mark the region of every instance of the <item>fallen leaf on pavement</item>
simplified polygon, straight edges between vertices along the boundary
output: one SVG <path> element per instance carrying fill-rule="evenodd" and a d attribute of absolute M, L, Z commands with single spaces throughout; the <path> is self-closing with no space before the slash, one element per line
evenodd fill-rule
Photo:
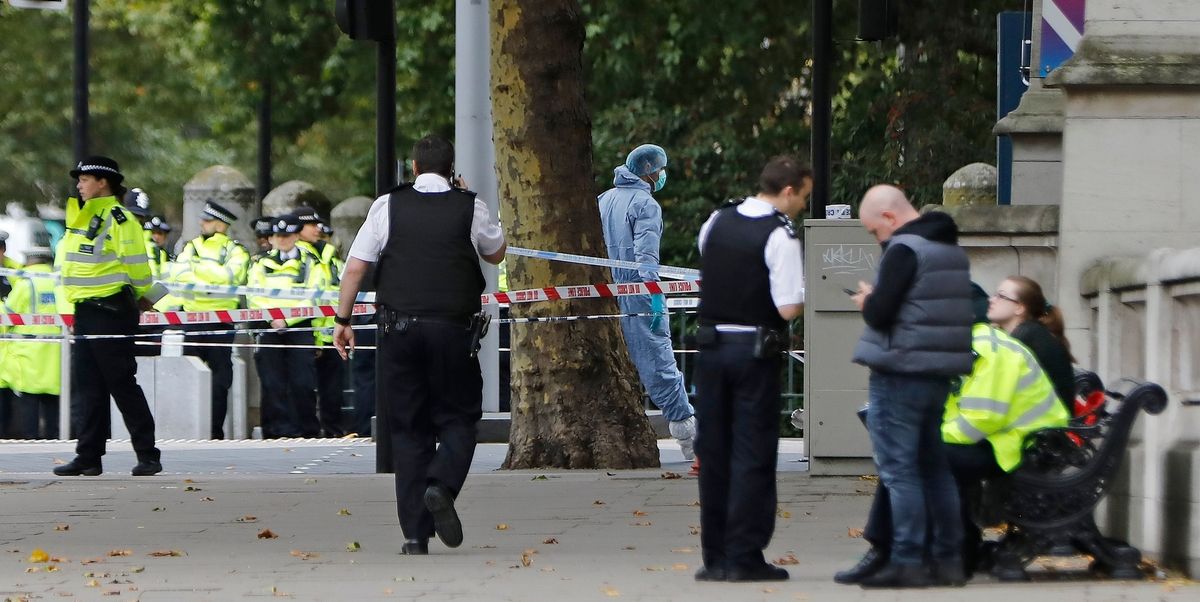
<path fill-rule="evenodd" d="M 290 555 L 301 559 L 302 560 L 307 560 L 313 558 L 319 557 L 319 554 L 315 552 L 311 552 L 303 551 L 296 549 L 290 550 Z"/>
<path fill-rule="evenodd" d="M 54 529 L 56 531 L 68 531 L 70 527 L 66 524 L 57 524 Z"/>
<path fill-rule="evenodd" d="M 145 568 L 146 567 L 139 566 L 135 566 L 137 567 L 132 567 L 128 570 L 133 573 L 140 573 L 144 572 Z"/>
<path fill-rule="evenodd" d="M 110 557 L 131 556 L 133 552 L 127 549 L 113 549 L 106 554 Z"/>
<path fill-rule="evenodd" d="M 630 523 L 631 526 L 646 527 L 651 526 L 653 522 L 649 521 L 638 521 Z"/>
<path fill-rule="evenodd" d="M 672 565 L 672 570 L 679 571 L 684 571 L 688 569 L 688 565 L 684 563 L 676 563 Z"/>
<path fill-rule="evenodd" d="M 786 519 L 791 518 L 792 514 L 781 506 L 777 506 L 777 517 Z"/>
<path fill-rule="evenodd" d="M 92 579 L 86 582 L 85 581 L 85 586 L 88 587 L 99 587 L 99 581 L 95 579 Z"/>
<path fill-rule="evenodd" d="M 411 576 L 407 576 L 403 577 L 398 577 L 394 578 L 394 581 L 399 582 L 415 582 L 415 577 Z"/>
<path fill-rule="evenodd" d="M 214 498 L 206 496 L 202 498 L 201 497 L 201 501 L 206 502 L 210 502 L 215 501 Z"/>
<path fill-rule="evenodd" d="M 636 510 L 632 512 L 633 516 L 645 516 L 648 514 L 645 512 L 640 510 Z"/>
<path fill-rule="evenodd" d="M 661 478 L 667 480 L 681 479 L 682 475 L 671 471 L 667 471 L 662 473 Z"/>
<path fill-rule="evenodd" d="M 610 586 L 606 586 L 601 590 L 606 596 L 611 597 L 620 597 L 620 592 L 616 589 Z"/>
<path fill-rule="evenodd" d="M 305 484 L 313 484 L 317 483 L 317 479 L 315 478 L 306 478 L 304 481 Z"/>
<path fill-rule="evenodd" d="M 599 505 L 605 505 L 605 502 L 601 500 L 595 500 L 593 503 L 593 505 L 601 506 Z"/>
<path fill-rule="evenodd" d="M 785 565 L 795 565 L 799 564 L 798 558 L 792 553 L 788 553 L 786 556 L 776 559 L 773 562 L 774 564 L 782 566 Z"/>
<path fill-rule="evenodd" d="M 338 510 L 337 514 L 341 516 L 350 516 L 351 512 L 346 508 L 342 508 Z"/>
<path fill-rule="evenodd" d="M 503 531 L 508 530 L 509 526 L 505 523 L 501 523 L 496 525 L 495 529 L 499 531 Z"/>
<path fill-rule="evenodd" d="M 847 535 L 851 538 L 862 538 L 865 531 L 861 528 L 848 528 Z"/>
<path fill-rule="evenodd" d="M 521 557 L 521 564 L 525 567 L 531 566 L 532 562 L 532 555 L 528 553 L 523 553 Z"/>
<path fill-rule="evenodd" d="M 654 566 L 648 566 L 643 568 L 643 571 L 650 572 L 661 572 L 666 570 L 665 567 L 656 565 Z"/>
<path fill-rule="evenodd" d="M 67 462 L 64 460 L 57 458 L 56 457 L 53 461 L 54 466 L 55 465 L 65 465 Z"/>
<path fill-rule="evenodd" d="M 188 486 L 184 488 L 185 493 L 186 492 L 197 492 L 202 491 L 202 489 L 197 487 L 192 486 Z"/>
<path fill-rule="evenodd" d="M 149 553 L 148 556 L 155 557 L 181 557 L 187 555 L 183 552 L 178 550 L 157 550 Z"/>
<path fill-rule="evenodd" d="M 248 523 L 257 521 L 257 517 L 252 515 L 245 515 L 236 519 L 235 518 L 235 522 L 239 522 Z"/>
<path fill-rule="evenodd" d="M 165 511 L 165 508 L 163 507 L 156 507 L 152 508 L 153 513 L 154 512 L 158 512 Z"/>
<path fill-rule="evenodd" d="M 65 563 L 69 562 L 69 559 L 65 557 L 60 557 L 52 556 L 49 558 L 49 562 L 56 563 Z"/>
<path fill-rule="evenodd" d="M 484 544 L 482 545 L 478 545 L 474 546 L 475 548 L 480 549 L 492 549 L 496 548 L 496 546 L 492 544 Z"/>
<path fill-rule="evenodd" d="M 543 567 L 539 569 L 542 572 L 555 572 L 555 569 L 552 567 Z"/>
<path fill-rule="evenodd" d="M 623 550 L 631 551 L 636 550 L 636 547 L 634 546 L 626 546 L 622 548 L 624 549 Z"/>
<path fill-rule="evenodd" d="M 117 590 L 106 590 L 102 592 L 103 597 L 104 596 L 116 596 L 120 595 L 121 592 L 118 588 Z"/>
<path fill-rule="evenodd" d="M 104 572 L 99 572 L 89 571 L 91 572 L 86 572 L 82 575 L 86 578 L 108 578 L 111 574 Z"/>
<path fill-rule="evenodd" d="M 559 543 L 557 539 L 552 537 L 550 538 L 544 539 L 542 543 L 548 545 L 558 544 Z"/>
<path fill-rule="evenodd" d="M 548 480 L 548 477 L 544 475 L 537 475 L 530 480 L 535 481 L 543 481 Z"/>
<path fill-rule="evenodd" d="M 694 507 L 700 507 L 701 505 L 700 501 L 698 500 L 695 501 L 688 505 Z"/>
<path fill-rule="evenodd" d="M 87 565 L 104 562 L 102 558 L 89 558 L 81 560 L 81 565 Z"/>
<path fill-rule="evenodd" d="M 670 552 L 677 553 L 694 553 L 694 549 L 690 547 L 680 547 L 678 548 L 672 548 Z"/>
<path fill-rule="evenodd" d="M 49 561 L 49 556 L 43 549 L 37 548 L 32 551 L 28 557 L 28 561 L 32 563 L 43 563 Z"/>
<path fill-rule="evenodd" d="M 862 475 L 858 478 L 863 481 L 873 482 L 877 483 L 879 481 L 879 477 L 876 475 Z"/>
<path fill-rule="evenodd" d="M 28 567 L 23 571 L 26 573 L 35 573 L 41 571 L 40 567 Z"/>
<path fill-rule="evenodd" d="M 290 594 L 278 589 L 276 586 L 272 586 L 270 589 L 271 594 L 276 597 L 290 597 Z"/>
<path fill-rule="evenodd" d="M 257 538 L 262 539 L 271 539 L 278 538 L 278 535 L 272 531 L 268 528 L 264 528 L 264 529 L 257 533 Z"/>
<path fill-rule="evenodd" d="M 356 552 L 361 549 L 361 545 L 357 541 L 354 541 L 347 543 L 346 548 L 348 552 Z"/>
<path fill-rule="evenodd" d="M 194 480 L 190 478 L 187 478 L 183 480 L 184 483 L 189 484 L 196 482 Z"/>
<path fill-rule="evenodd" d="M 699 535 L 701 531 L 699 526 L 693 525 L 689 525 L 689 533 L 692 535 Z"/>

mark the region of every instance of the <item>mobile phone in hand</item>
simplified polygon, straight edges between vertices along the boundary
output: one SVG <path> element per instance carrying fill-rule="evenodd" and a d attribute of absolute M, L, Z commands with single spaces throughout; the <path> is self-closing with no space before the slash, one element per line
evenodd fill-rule
<path fill-rule="evenodd" d="M 850 296 L 858 295 L 858 291 L 853 289 L 847 288 L 843 288 L 843 292 Z"/>

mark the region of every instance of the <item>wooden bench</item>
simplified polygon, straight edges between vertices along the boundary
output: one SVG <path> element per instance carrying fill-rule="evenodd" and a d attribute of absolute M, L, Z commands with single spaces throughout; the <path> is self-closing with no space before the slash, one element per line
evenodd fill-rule
<path fill-rule="evenodd" d="M 1093 373 L 1080 371 L 1075 375 L 1080 397 L 1103 395 L 1103 402 L 1092 413 L 1074 418 L 1067 427 L 1040 431 L 1031 435 L 1021 466 L 1013 473 L 985 484 L 984 495 L 988 524 L 1005 524 L 1005 532 L 992 556 L 992 575 L 1002 581 L 1027 580 L 1026 566 L 1037 556 L 1083 553 L 1094 558 L 1090 569 L 1117 579 L 1141 579 L 1141 551 L 1123 542 L 1107 538 L 1099 532 L 1093 517 L 1095 508 L 1108 491 L 1122 464 L 1132 428 L 1141 410 L 1157 415 L 1166 407 L 1167 395 L 1160 385 L 1125 378 L 1106 392 L 1100 379 Z"/>

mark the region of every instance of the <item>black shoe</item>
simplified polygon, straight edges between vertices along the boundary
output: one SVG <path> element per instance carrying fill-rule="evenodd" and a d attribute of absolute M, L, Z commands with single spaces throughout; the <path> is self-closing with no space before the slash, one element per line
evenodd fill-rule
<path fill-rule="evenodd" d="M 763 564 L 755 567 L 741 567 L 731 568 L 726 571 L 726 580 L 732 582 L 763 581 L 781 581 L 789 579 L 789 573 L 783 568 L 767 564 Z"/>
<path fill-rule="evenodd" d="M 851 585 L 860 583 L 865 578 L 879 571 L 887 562 L 889 554 L 873 546 L 860 560 L 854 567 L 835 573 L 833 579 L 835 583 Z"/>
<path fill-rule="evenodd" d="M 699 569 L 695 574 L 695 580 L 703 582 L 719 582 L 726 581 L 728 578 L 727 572 L 724 568 L 718 567 L 711 568 L 704 566 Z"/>
<path fill-rule="evenodd" d="M 462 544 L 463 538 L 462 525 L 455 509 L 453 496 L 445 486 L 436 483 L 428 486 L 424 496 L 424 503 L 433 516 L 435 532 L 445 545 L 452 548 L 457 547 Z"/>
<path fill-rule="evenodd" d="M 950 560 L 944 560 L 934 561 L 932 578 L 935 585 L 942 586 L 960 587 L 965 585 L 968 579 L 963 560 L 957 558 Z"/>
<path fill-rule="evenodd" d="M 156 474 L 162 471 L 163 468 L 160 462 L 156 460 L 142 460 L 131 471 L 132 476 L 148 476 Z"/>
<path fill-rule="evenodd" d="M 403 545 L 402 554 L 409 555 L 428 555 L 428 539 L 407 539 Z"/>
<path fill-rule="evenodd" d="M 929 586 L 931 582 L 928 568 L 923 564 L 912 565 L 888 563 L 873 574 L 862 579 L 859 583 L 863 588 L 921 588 Z"/>
<path fill-rule="evenodd" d="M 53 473 L 59 476 L 99 476 L 103 471 L 101 462 L 97 460 L 94 464 L 85 461 L 77 457 L 70 462 L 54 468 Z"/>

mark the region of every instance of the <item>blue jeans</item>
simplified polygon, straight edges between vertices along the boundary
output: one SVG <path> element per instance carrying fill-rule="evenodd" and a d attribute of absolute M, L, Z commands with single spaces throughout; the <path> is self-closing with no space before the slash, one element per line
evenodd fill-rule
<path fill-rule="evenodd" d="M 893 530 L 891 560 L 895 564 L 920 564 L 924 558 L 924 550 L 929 549 L 935 561 L 946 561 L 960 558 L 962 529 L 957 488 L 941 440 L 941 425 L 945 402 L 950 390 L 949 379 L 943 378 L 890 374 L 872 371 L 869 382 L 869 405 L 867 423 L 881 482 L 889 490 Z"/>

